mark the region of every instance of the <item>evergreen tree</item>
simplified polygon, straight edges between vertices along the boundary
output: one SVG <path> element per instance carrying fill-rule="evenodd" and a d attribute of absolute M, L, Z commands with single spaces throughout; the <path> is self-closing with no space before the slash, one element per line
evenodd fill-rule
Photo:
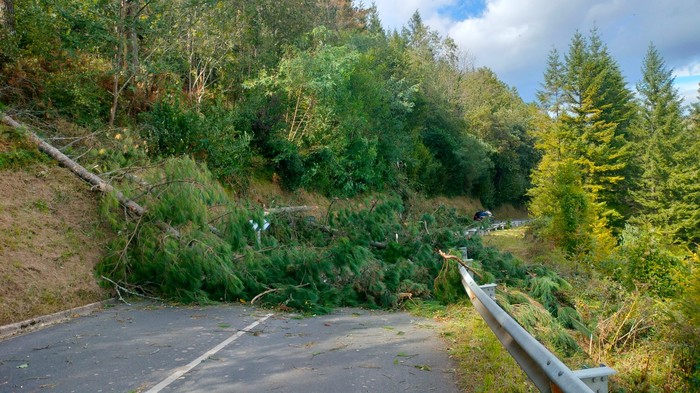
<path fill-rule="evenodd" d="M 565 109 L 560 120 L 573 135 L 572 157 L 580 166 L 583 176 L 584 188 L 591 193 L 594 201 L 599 206 L 601 217 L 615 226 L 621 225 L 622 209 L 621 190 L 624 178 L 626 164 L 629 154 L 626 136 L 630 113 L 631 93 L 624 87 L 623 78 L 616 63 L 610 56 L 594 30 L 588 42 L 579 32 L 574 35 L 566 59 L 566 74 L 564 86 Z"/>
<path fill-rule="evenodd" d="M 381 22 L 376 5 L 373 4 L 367 11 L 366 30 L 373 34 L 378 34 L 385 37 L 386 35 L 384 28 L 382 26 Z"/>
<path fill-rule="evenodd" d="M 556 51 L 550 52 L 543 90 L 538 93 L 540 107 L 547 115 L 538 119 L 537 146 L 544 156 L 532 176 L 533 188 L 528 192 L 532 198 L 530 207 L 534 216 L 547 218 L 547 236 L 571 252 L 593 254 L 604 245 L 608 248 L 611 243 L 610 227 L 620 227 L 623 218 L 622 211 L 623 200 L 620 196 L 624 184 L 626 163 L 629 155 L 627 137 L 631 105 L 631 94 L 625 87 L 619 68 L 594 30 L 588 40 L 579 31 L 573 36 L 563 65 Z M 569 202 L 575 201 L 585 201 L 586 214 L 571 214 L 576 210 Z M 574 200 L 570 198 L 573 184 L 577 187 Z M 561 231 L 573 231 L 575 227 L 577 232 L 557 233 Z"/>
<path fill-rule="evenodd" d="M 674 203 L 674 186 L 671 182 L 671 173 L 678 168 L 676 153 L 680 151 L 684 132 L 681 111 L 681 100 L 673 84 L 672 70 L 666 68 L 665 63 L 653 44 L 650 44 L 642 66 L 642 80 L 636 85 L 639 96 L 639 116 L 634 132 L 634 147 L 635 153 L 633 161 L 639 168 L 640 176 L 636 182 L 632 196 L 638 207 L 638 219 L 647 220 L 658 228 L 668 228 L 670 211 Z"/>
<path fill-rule="evenodd" d="M 669 182 L 673 188 L 673 203 L 670 216 L 671 230 L 681 242 L 691 246 L 700 244 L 700 162 L 698 158 L 700 154 L 700 103 L 696 103 L 691 108 L 690 121 L 688 125 L 681 130 L 679 149 L 675 151 L 674 158 L 676 164 L 670 176 Z M 697 96 L 700 100 L 700 88 Z"/>
<path fill-rule="evenodd" d="M 558 119 L 561 113 L 563 102 L 564 74 L 564 65 L 561 61 L 559 51 L 554 47 L 548 55 L 547 66 L 544 76 L 544 81 L 542 84 L 543 90 L 538 90 L 536 96 L 540 108 L 552 116 L 553 118 Z"/>

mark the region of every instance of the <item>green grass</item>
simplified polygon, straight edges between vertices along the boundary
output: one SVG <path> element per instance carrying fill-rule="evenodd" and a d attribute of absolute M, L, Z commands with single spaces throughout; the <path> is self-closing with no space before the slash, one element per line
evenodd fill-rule
<path fill-rule="evenodd" d="M 440 335 L 448 343 L 450 356 L 457 364 L 457 375 L 461 390 L 469 392 L 520 393 L 529 392 L 537 392 L 536 388 L 531 384 L 524 373 L 502 345 L 471 304 L 464 303 L 447 306 L 434 302 L 415 301 L 408 310 L 416 315 L 441 321 Z"/>
<path fill-rule="evenodd" d="M 489 235 L 482 238 L 484 245 L 492 247 L 504 252 L 509 252 L 520 259 L 525 260 L 530 260 L 531 252 L 529 243 L 525 241 L 527 228 L 524 226 L 501 231 L 492 231 Z"/>
<path fill-rule="evenodd" d="M 40 153 L 36 146 L 29 141 L 17 130 L 4 126 L 0 126 L 0 170 L 7 169 L 17 169 L 28 166 L 33 164 L 47 162 L 49 159 L 44 154 Z"/>

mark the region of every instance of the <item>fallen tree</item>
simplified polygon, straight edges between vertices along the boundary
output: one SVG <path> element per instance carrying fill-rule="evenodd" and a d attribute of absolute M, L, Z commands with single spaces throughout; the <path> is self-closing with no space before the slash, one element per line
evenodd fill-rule
<path fill-rule="evenodd" d="M 31 131 L 28 127 L 18 122 L 6 115 L 2 113 L 2 123 L 21 131 L 25 134 L 27 138 L 38 146 L 39 150 L 50 156 L 85 181 L 92 185 L 93 188 L 105 193 L 112 193 L 122 206 L 123 206 L 130 212 L 138 216 L 142 216 L 146 213 L 146 209 L 123 194 L 98 176 L 89 171 L 56 148 L 51 145 L 42 139 L 35 133 Z"/>

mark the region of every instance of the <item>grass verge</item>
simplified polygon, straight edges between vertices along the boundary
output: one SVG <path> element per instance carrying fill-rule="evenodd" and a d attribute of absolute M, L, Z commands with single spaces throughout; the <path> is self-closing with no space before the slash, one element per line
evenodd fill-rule
<path fill-rule="evenodd" d="M 467 302 L 445 306 L 436 302 L 416 300 L 408 303 L 407 309 L 416 315 L 441 321 L 441 336 L 448 344 L 449 355 L 457 364 L 457 373 L 460 389 L 467 392 L 521 393 L 538 391 L 499 341 L 472 305 Z"/>

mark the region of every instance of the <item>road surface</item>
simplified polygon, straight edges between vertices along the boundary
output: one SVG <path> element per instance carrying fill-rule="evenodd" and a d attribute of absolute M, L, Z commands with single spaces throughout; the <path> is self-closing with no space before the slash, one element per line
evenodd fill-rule
<path fill-rule="evenodd" d="M 123 304 L 62 324 L 0 342 L 0 392 L 360 392 L 458 392 L 452 363 L 438 334 L 435 322 L 402 313 L 393 313 L 355 309 L 342 309 L 326 316 L 304 317 L 238 305 L 202 307 L 175 307 L 149 303 L 128 306 Z"/>

